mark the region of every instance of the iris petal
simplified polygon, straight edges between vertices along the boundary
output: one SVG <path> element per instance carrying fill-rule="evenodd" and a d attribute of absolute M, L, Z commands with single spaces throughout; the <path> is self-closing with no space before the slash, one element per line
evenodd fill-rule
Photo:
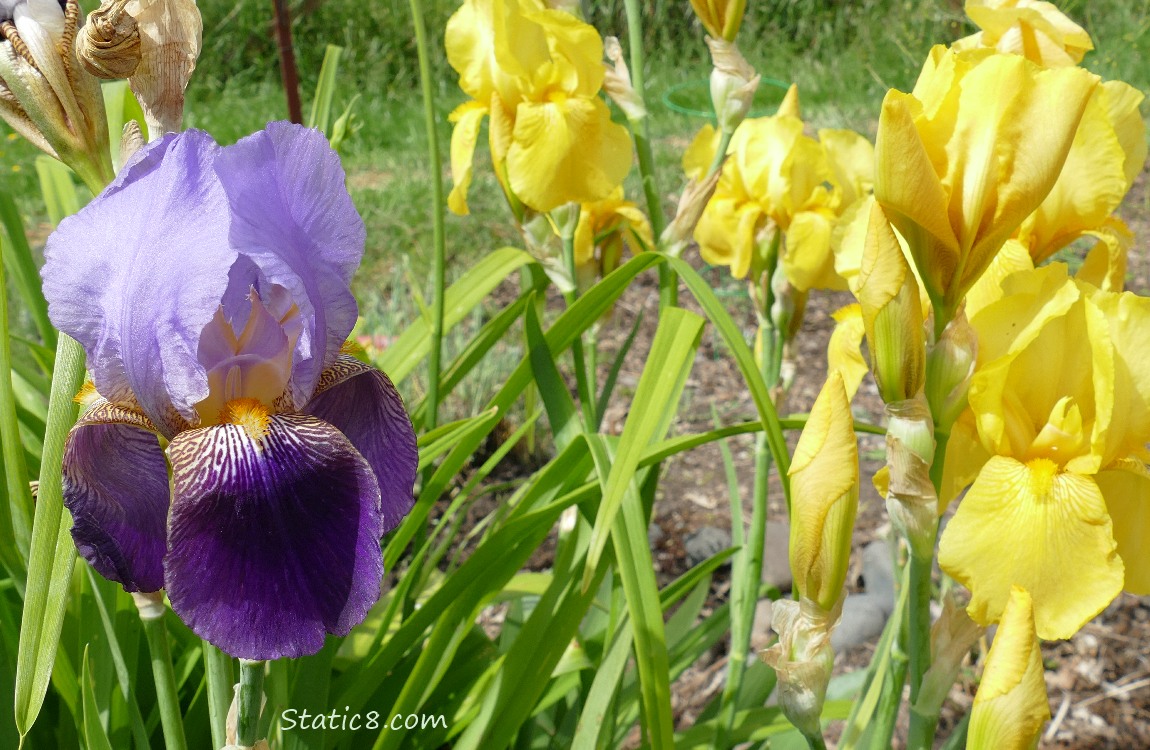
<path fill-rule="evenodd" d="M 157 591 L 164 586 L 162 562 L 166 547 L 166 525 L 169 491 L 166 462 L 152 425 L 141 415 L 102 401 L 92 407 L 68 435 L 63 462 L 63 499 L 74 519 L 72 535 L 80 554 L 104 577 L 121 583 L 127 591 Z"/>
<path fill-rule="evenodd" d="M 305 412 L 332 424 L 342 432 L 372 467 L 381 489 L 384 533 L 395 528 L 412 507 L 414 500 L 412 491 L 417 471 L 418 455 L 414 431 L 399 394 L 385 374 L 346 355 L 341 355 L 335 364 L 324 372 L 317 394 L 305 408 Z"/>
<path fill-rule="evenodd" d="M 365 229 L 345 187 L 345 174 L 337 156 L 321 133 L 288 123 L 277 122 L 221 151 L 215 167 L 230 204 L 231 220 L 229 239 L 232 245 L 255 264 L 250 278 L 233 279 L 233 289 L 246 293 L 250 284 L 263 296 L 267 284 L 284 287 L 300 310 L 304 324 L 292 360 L 292 389 L 295 403 L 303 404 L 314 390 L 321 372 L 334 358 L 356 321 L 357 306 L 348 284 L 364 253 Z"/>
<path fill-rule="evenodd" d="M 1150 546 L 1150 472 L 1140 462 L 1126 461 L 1119 463 L 1120 468 L 1100 472 L 1095 478 L 1106 501 L 1108 511 L 1114 522 L 1114 536 L 1125 567 L 1125 590 L 1140 596 L 1150 595 L 1150 555 L 1146 554 Z"/>
<path fill-rule="evenodd" d="M 181 433 L 168 446 L 174 478 L 168 554 L 164 561 L 167 589 L 173 609 L 193 631 L 234 656 L 252 659 L 298 657 L 319 651 L 326 633 L 345 635 L 364 618 L 379 595 L 382 576 L 380 491 L 370 466 L 338 430 L 317 418 L 294 413 L 269 416 L 261 431 L 230 423 Z"/>
<path fill-rule="evenodd" d="M 1123 564 L 1118 556 L 1105 500 L 1091 477 L 1057 471 L 1053 463 L 1042 458 L 1025 464 L 999 455 L 988 460 L 942 536 L 939 557 L 941 567 L 973 592 L 968 610 L 975 621 L 986 624 L 1000 620 L 1013 584 L 1032 592 L 1038 636 L 1045 639 L 1066 639 L 1109 604 L 1123 587 Z"/>
<path fill-rule="evenodd" d="M 44 290 L 53 324 L 83 344 L 98 392 L 114 403 L 124 403 L 134 397 L 154 424 L 168 437 L 196 420 L 194 405 L 208 394 L 206 371 L 197 358 L 198 341 L 203 328 L 212 320 L 228 282 L 228 270 L 237 256 L 227 242 L 228 214 L 225 196 L 211 166 L 219 149 L 205 132 L 189 131 L 176 136 L 167 136 L 146 147 L 107 189 L 76 215 L 66 218 L 49 238 L 45 249 Z"/>

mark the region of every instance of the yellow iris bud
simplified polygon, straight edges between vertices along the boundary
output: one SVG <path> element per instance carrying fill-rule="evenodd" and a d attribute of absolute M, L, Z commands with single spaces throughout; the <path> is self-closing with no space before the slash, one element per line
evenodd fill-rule
<path fill-rule="evenodd" d="M 691 5 L 700 21 L 712 37 L 729 41 L 733 41 L 737 35 L 745 12 L 746 0 L 691 0 Z"/>
<path fill-rule="evenodd" d="M 801 596 L 818 604 L 823 610 L 830 611 L 842 595 L 847 572 L 853 527 L 858 505 L 859 472 L 856 439 L 851 411 L 842 376 L 838 371 L 832 371 L 817 398 L 797 444 L 791 467 L 792 507 L 790 545 L 790 562 L 797 590 Z"/>
<path fill-rule="evenodd" d="M 878 203 L 872 203 L 860 270 L 852 285 L 860 304 L 875 377 L 882 399 L 889 404 L 914 397 L 923 386 L 925 375 L 925 335 L 917 281 L 911 271 L 887 218 Z"/>
<path fill-rule="evenodd" d="M 1010 598 L 986 662 L 981 682 L 975 697 L 970 720 L 967 747 L 971 750 L 1030 750 L 1036 745 L 1044 723 L 1051 718 L 1043 674 L 1042 656 L 1035 629 L 1032 597 L 1024 589 L 1014 586 L 1010 593 Z"/>

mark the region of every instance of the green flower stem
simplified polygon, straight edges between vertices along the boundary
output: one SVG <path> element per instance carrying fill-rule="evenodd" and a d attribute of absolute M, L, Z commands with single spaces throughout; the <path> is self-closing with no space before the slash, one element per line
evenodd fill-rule
<path fill-rule="evenodd" d="M 729 130 L 723 129 L 720 135 L 720 142 L 707 173 L 707 178 L 709 178 L 721 169 L 724 163 L 727 151 L 729 147 L 734 134 L 734 130 Z"/>
<path fill-rule="evenodd" d="M 265 662 L 240 659 L 240 678 L 237 705 L 237 724 L 236 743 L 242 748 L 251 748 L 260 739 L 257 735 L 262 705 Z"/>
<path fill-rule="evenodd" d="M 424 110 L 424 115 L 433 192 L 433 244 L 432 337 L 428 366 L 429 383 L 428 387 L 425 429 L 436 428 L 438 416 L 441 360 L 444 321 L 445 277 L 445 198 L 442 179 L 442 161 L 439 147 L 434 100 L 434 93 L 428 39 L 421 0 L 409 0 L 415 33 Z"/>
<path fill-rule="evenodd" d="M 933 745 L 933 741 L 939 718 L 939 712 L 924 713 L 916 706 L 912 704 L 910 708 L 910 722 L 907 743 L 908 750 L 930 750 Z"/>
<path fill-rule="evenodd" d="M 807 735 L 803 734 L 811 750 L 828 750 L 824 739 L 821 734 L 817 735 Z"/>
<path fill-rule="evenodd" d="M 161 594 L 132 594 L 138 608 L 149 651 L 166 750 L 186 750 L 187 746 L 182 719 L 182 714 L 164 618 L 166 610 Z"/>
<path fill-rule="evenodd" d="M 227 744 L 226 737 L 226 722 L 234 692 L 233 661 L 231 657 L 206 641 L 201 641 L 204 660 L 207 688 L 209 719 L 212 735 L 213 747 L 220 748 Z"/>
<path fill-rule="evenodd" d="M 583 335 L 581 334 L 572 342 L 572 348 L 577 386 L 584 424 L 589 434 L 597 431 L 596 404 L 593 375 L 589 376 L 586 353 L 583 346 Z M 579 216 L 579 204 L 570 204 L 570 214 L 560 228 L 564 261 L 573 286 L 572 291 L 565 294 L 566 302 L 569 308 L 579 297 L 574 249 L 574 236 Z M 592 339 L 592 347 L 597 346 L 596 341 Z M 591 360 L 596 361 L 597 357 Z"/>
<path fill-rule="evenodd" d="M 649 132 L 648 115 L 629 120 L 636 151 L 642 184 L 654 237 L 660 238 L 667 223 L 656 179 L 654 161 Z M 646 109 L 644 59 L 641 6 L 640 0 L 625 0 L 625 10 L 627 16 L 631 79 L 633 88 Z M 660 291 L 660 308 L 673 307 L 678 305 L 678 277 L 667 264 L 660 264 L 659 269 Z"/>
<path fill-rule="evenodd" d="M 594 420 L 593 424 L 597 428 L 601 423 L 603 415 L 597 412 L 599 387 L 597 378 L 598 360 L 598 324 L 591 327 L 587 332 L 588 345 L 586 351 L 587 365 L 588 390 L 596 409 L 592 409 Z"/>
<path fill-rule="evenodd" d="M 112 165 L 110 152 L 106 143 L 103 148 L 91 154 L 81 154 L 74 159 L 65 162 L 80 178 L 91 191 L 93 196 L 99 195 L 102 191 L 115 177 L 115 171 Z"/>
<path fill-rule="evenodd" d="M 910 686 L 910 701 L 912 706 L 917 701 L 923 677 L 930 664 L 930 627 L 931 577 L 934 557 L 918 557 L 912 553 L 908 559 L 909 573 L 909 603 L 908 614 L 910 618 L 908 636 L 908 647 Z"/>
<path fill-rule="evenodd" d="M 533 383 L 526 388 L 524 393 L 525 405 L 525 414 L 533 414 L 539 401 L 539 395 L 537 385 Z M 527 426 L 527 430 L 524 436 L 524 445 L 529 456 L 535 456 L 537 443 L 536 428 L 536 422 L 532 422 Z M 520 271 L 520 287 L 522 293 L 526 293 L 533 289 L 535 285 L 531 273 L 525 269 Z M 536 295 L 535 300 L 535 306 L 538 317 L 542 320 L 544 301 L 541 295 Z M 523 331 L 523 342 L 525 351 L 528 345 L 527 331 Z"/>
<path fill-rule="evenodd" d="M 932 745 L 939 717 L 937 712 L 927 713 L 916 711 L 923 677 L 930 666 L 930 606 L 932 599 L 931 578 L 933 567 L 933 556 L 926 558 L 918 558 L 912 553 L 908 562 L 910 577 L 909 626 L 909 664 L 911 697 L 910 727 L 908 737 L 908 748 L 929 750 Z M 935 452 L 930 469 L 930 476 L 937 493 L 941 486 L 945 456 L 949 433 L 935 430 Z"/>
<path fill-rule="evenodd" d="M 742 584 L 739 591 L 734 593 L 731 620 L 731 641 L 728 659 L 728 675 L 720 705 L 720 711 L 716 728 L 715 747 L 727 747 L 729 734 L 733 725 L 749 652 L 762 568 L 763 552 L 767 523 L 769 477 L 772 459 L 765 431 L 756 434 L 754 457 L 755 474 L 751 517 L 743 568 L 739 577 Z M 782 332 L 774 328 L 768 316 L 762 316 L 763 346 L 760 355 L 760 372 L 769 390 L 773 395 L 780 375 L 781 357 L 776 355 L 782 345 Z M 779 234 L 776 233 L 768 253 L 767 279 L 773 273 L 778 257 Z"/>

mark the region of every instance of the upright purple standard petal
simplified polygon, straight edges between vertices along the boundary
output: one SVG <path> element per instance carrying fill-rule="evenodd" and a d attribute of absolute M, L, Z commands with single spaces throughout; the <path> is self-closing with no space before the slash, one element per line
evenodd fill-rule
<path fill-rule="evenodd" d="M 43 277 L 52 323 L 84 345 L 97 390 L 114 403 L 125 403 L 133 396 L 154 424 L 168 437 L 197 419 L 194 405 L 209 393 L 205 370 L 196 357 L 202 329 L 212 320 L 227 286 L 229 269 L 237 255 L 228 245 L 229 208 L 213 167 L 219 149 L 207 133 L 189 131 L 154 142 L 138 155 L 113 184 L 76 215 L 66 218 L 47 241 Z"/>
<path fill-rule="evenodd" d="M 315 396 L 303 410 L 337 427 L 367 460 L 375 473 L 381 490 L 385 532 L 395 528 L 410 510 L 414 502 L 413 491 L 418 462 L 418 452 L 414 431 L 399 394 L 385 374 L 346 355 L 340 355 L 336 362 L 323 373 Z"/>
<path fill-rule="evenodd" d="M 317 418 L 296 414 L 271 415 L 264 424 L 225 424 L 181 433 L 169 444 L 174 496 L 170 518 L 169 551 L 164 561 L 167 589 L 173 609 L 194 632 L 236 657 L 261 660 L 308 655 L 321 649 L 326 633 L 344 635 L 364 618 L 380 594 L 383 566 L 379 540 L 382 534 L 379 488 L 369 465 L 338 430 Z"/>
<path fill-rule="evenodd" d="M 74 521 L 72 533 L 78 552 L 104 577 L 122 584 L 127 591 L 157 591 L 164 586 L 163 561 L 166 547 L 169 489 L 166 460 L 157 438 L 147 420 L 138 415 L 104 402 L 89 410 L 68 436 L 63 461 L 63 497 Z"/>
<path fill-rule="evenodd" d="M 341 162 L 319 131 L 279 121 L 223 150 L 215 167 L 229 199 L 233 215 L 230 238 L 235 249 L 255 263 L 237 288 L 246 293 L 248 284 L 264 295 L 261 284 L 275 284 L 287 289 L 305 321 L 294 352 L 292 388 L 296 405 L 304 403 L 311 395 L 324 368 L 332 362 L 357 319 L 357 306 L 348 284 L 364 253 L 365 228 L 348 194 Z"/>

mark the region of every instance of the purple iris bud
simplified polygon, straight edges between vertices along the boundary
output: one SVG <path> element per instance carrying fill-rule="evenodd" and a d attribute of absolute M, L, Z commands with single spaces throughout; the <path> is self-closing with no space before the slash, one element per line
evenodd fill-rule
<path fill-rule="evenodd" d="M 399 395 L 387 376 L 340 352 L 358 314 L 349 284 L 364 252 L 365 229 L 347 193 L 342 165 L 319 131 L 274 122 L 264 130 L 222 149 L 203 131 L 170 134 L 140 150 L 107 189 L 48 238 L 43 279 L 52 322 L 84 346 L 98 397 L 68 436 L 64 464 L 64 501 L 74 517 L 73 536 L 80 552 L 97 571 L 133 592 L 166 589 L 173 609 L 196 633 L 232 655 L 250 659 L 294 657 L 317 652 L 328 634 L 343 635 L 363 620 L 380 595 L 383 570 L 380 539 L 410 511 L 417 463 L 416 437 Z"/>

